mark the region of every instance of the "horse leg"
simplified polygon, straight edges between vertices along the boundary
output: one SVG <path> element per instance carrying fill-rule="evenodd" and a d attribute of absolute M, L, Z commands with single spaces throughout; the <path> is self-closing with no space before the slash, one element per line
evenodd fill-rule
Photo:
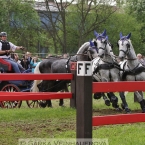
<path fill-rule="evenodd" d="M 105 93 L 101 93 L 101 95 L 102 95 L 106 105 L 109 106 L 110 106 L 110 102 L 106 96 Z"/>
<path fill-rule="evenodd" d="M 108 94 L 107 92 L 108 99 L 109 97 L 111 104 L 112 102 L 112 108 L 113 106 L 116 110 L 121 111 L 122 111 L 121 107 L 120 109 L 118 103 L 118 99 L 113 92 L 109 92 Z"/>
<path fill-rule="evenodd" d="M 64 101 L 65 100 L 61 99 L 59 101 L 59 106 L 65 107 L 64 106 Z M 68 84 L 66 84 L 64 90 L 61 90 L 61 92 L 69 92 L 68 88 Z"/>
<path fill-rule="evenodd" d="M 143 113 L 145 113 L 145 101 L 144 101 L 142 92 L 140 92 L 136 91 L 135 93 L 137 97 L 138 101 L 139 102 Z"/>
<path fill-rule="evenodd" d="M 97 100 L 101 98 L 102 96 L 104 100 L 106 105 L 109 106 L 110 106 L 110 102 L 106 96 L 105 93 L 97 92 L 98 93 L 94 93 L 94 99 L 98 99 Z"/>
<path fill-rule="evenodd" d="M 47 107 L 51 107 L 52 109 L 52 104 L 51 100 L 46 100 Z"/>
<path fill-rule="evenodd" d="M 122 107 L 125 111 L 126 113 L 130 113 L 131 111 L 129 108 L 127 103 L 126 100 L 124 93 L 125 92 L 120 92 L 119 94 L 122 101 Z"/>
<path fill-rule="evenodd" d="M 101 98 L 102 97 L 102 93 L 100 92 L 96 92 L 98 93 L 94 93 L 94 99 L 98 99 L 97 100 Z"/>
<path fill-rule="evenodd" d="M 39 102 L 39 106 L 43 108 L 45 108 L 47 106 L 48 107 L 52 107 L 52 105 L 51 100 L 47 100 Z"/>
<path fill-rule="evenodd" d="M 59 106 L 63 106 L 61 107 L 65 106 L 63 105 L 64 103 L 63 99 L 60 99 L 59 102 Z"/>
<path fill-rule="evenodd" d="M 59 106 L 63 106 L 61 107 L 65 106 L 63 105 L 64 103 L 63 99 L 59 99 Z M 61 90 L 61 92 L 66 92 L 63 90 Z"/>

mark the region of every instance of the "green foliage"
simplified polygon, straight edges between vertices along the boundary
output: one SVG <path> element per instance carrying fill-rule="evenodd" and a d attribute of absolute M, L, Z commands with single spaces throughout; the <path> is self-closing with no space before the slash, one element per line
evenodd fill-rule
<path fill-rule="evenodd" d="M 140 40 L 139 38 L 140 44 L 141 45 L 138 45 L 139 52 L 145 55 L 145 43 L 144 45 L 145 41 L 145 30 L 144 32 L 145 26 L 145 0 L 131 0 L 127 2 L 126 13 L 127 13 L 131 16 L 135 18 L 137 20 L 138 24 L 139 25 L 141 26 L 139 31 L 138 32 L 140 35 Z M 136 39 L 138 39 L 137 36 Z"/>
<path fill-rule="evenodd" d="M 112 12 L 111 9 L 107 8 L 110 6 L 100 5 L 102 6 L 98 5 L 96 9 L 96 7 L 87 14 L 87 10 L 86 12 L 84 7 L 83 14 L 80 8 L 78 7 L 72 7 L 74 6 L 69 7 L 69 11 L 67 14 L 66 19 L 67 39 L 67 50 L 70 52 L 74 53 L 77 51 L 81 44 L 94 38 L 93 31 L 95 30 L 98 32 L 102 32 L 105 28 L 107 31 L 107 33 L 109 37 L 109 39 L 114 46 L 114 50 L 113 50 L 116 55 L 118 55 L 117 41 L 119 40 L 119 33 L 122 32 L 124 36 L 125 35 L 129 34 L 130 32 L 132 33 L 132 37 L 131 38 L 134 48 L 136 52 L 137 53 L 142 52 L 140 53 L 145 54 L 145 46 L 143 42 L 143 38 L 144 30 L 143 32 L 144 24 L 140 20 L 140 24 L 137 18 L 135 17 L 134 16 L 134 12 L 132 16 L 128 13 L 124 12 L 124 8 L 122 7 L 117 11 L 111 15 L 107 15 Z M 59 35 L 62 36 L 62 32 L 59 31 Z M 120 0 L 119 5 L 123 4 Z"/>
<path fill-rule="evenodd" d="M 96 6 L 91 6 L 91 9 L 88 9 L 88 7 L 86 4 L 82 4 L 82 2 L 81 2 L 75 6 L 71 6 L 66 10 L 68 10 L 66 14 L 66 27 L 67 35 L 66 39 L 67 45 L 67 51 L 73 54 L 76 53 L 80 46 L 86 42 L 93 39 L 94 38 L 94 34 L 93 32 L 97 27 L 97 31 L 100 30 L 101 27 L 104 22 L 108 19 L 108 15 L 110 15 L 112 11 L 110 7 L 108 6 L 104 6 L 100 5 Z M 59 33 L 60 38 L 62 38 L 64 32 L 63 32 L 61 28 L 58 33 Z M 63 24 L 60 24 L 60 27 L 63 27 Z"/>
<path fill-rule="evenodd" d="M 140 52 L 140 51 L 142 52 L 144 51 L 141 51 L 142 49 L 144 47 L 139 47 L 141 43 L 141 34 L 139 33 L 142 26 L 142 24 L 138 23 L 138 21 L 133 17 L 125 13 L 114 13 L 114 14 L 110 16 L 110 18 L 106 20 L 106 22 L 102 25 L 100 26 L 102 26 L 102 30 L 101 33 L 105 28 L 107 31 L 107 33 L 109 37 L 110 42 L 114 45 L 114 50 L 113 50 L 116 55 L 118 55 L 118 49 L 117 45 L 116 45 L 119 39 L 119 35 L 121 31 L 123 35 L 127 35 L 131 32 L 132 35 L 131 38 L 133 44 L 134 50 L 135 48 L 136 53 Z M 144 52 L 145 53 L 145 50 Z"/>
<path fill-rule="evenodd" d="M 41 24 L 40 19 L 37 13 L 34 8 L 34 0 L 24 0 L 0 0 L 1 9 L 0 10 L 1 15 L 0 16 L 0 31 L 6 31 L 8 34 L 8 40 L 17 45 L 22 45 L 27 48 L 28 51 L 35 52 L 40 52 L 41 47 L 48 49 L 48 53 L 54 54 L 55 53 L 62 54 L 65 50 L 71 54 L 75 54 L 81 45 L 95 37 L 93 31 L 101 32 L 106 28 L 109 39 L 114 46 L 114 51 L 117 56 L 118 50 L 116 44 L 119 38 L 119 33 L 122 32 L 124 36 L 131 32 L 132 34 L 131 39 L 136 52 L 138 53 L 140 52 L 145 55 L 145 34 L 144 30 L 145 24 L 145 14 L 144 9 L 145 5 L 144 4 L 145 0 L 141 1 L 137 0 L 131 0 L 129 1 L 125 11 L 121 6 L 123 3 L 117 0 L 120 9 L 114 13 L 114 9 L 107 5 L 93 5 L 90 7 L 81 1 L 76 5 L 70 5 L 66 8 L 65 15 L 61 15 L 62 13 L 59 14 L 63 20 L 58 23 L 56 23 L 55 30 L 48 31 L 41 28 Z M 52 38 L 52 31 L 55 34 Z"/>
<path fill-rule="evenodd" d="M 17 45 L 22 45 L 26 47 L 31 50 L 31 49 L 35 48 L 35 52 L 36 50 L 36 45 L 38 41 L 39 40 L 40 40 L 38 33 L 39 30 L 40 32 L 40 22 L 39 17 L 36 11 L 34 10 L 33 6 L 33 1 L 25 0 L 25 2 L 22 0 L 9 0 L 3 1 L 5 0 L 0 0 L 1 9 L 0 10 L 1 15 L 0 16 L 0 31 L 6 31 L 8 34 L 8 40 Z"/>

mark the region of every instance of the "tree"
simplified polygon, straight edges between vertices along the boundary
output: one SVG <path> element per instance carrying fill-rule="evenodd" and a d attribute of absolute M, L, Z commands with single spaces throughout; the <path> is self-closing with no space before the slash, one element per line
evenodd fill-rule
<path fill-rule="evenodd" d="M 145 56 L 145 49 L 144 51 L 145 47 L 145 30 L 144 32 L 145 28 L 145 0 L 131 0 L 127 2 L 126 8 L 126 12 L 131 16 L 135 17 L 137 21 L 141 26 L 141 29 L 137 32 L 140 33 L 141 37 L 140 45 L 138 45 L 140 50 L 140 53 L 143 53 Z"/>
<path fill-rule="evenodd" d="M 135 18 L 131 16 L 126 13 L 121 13 L 117 12 L 110 16 L 110 18 L 102 25 L 102 29 L 103 28 L 107 30 L 107 33 L 109 37 L 109 41 L 113 44 L 114 48 L 113 50 L 116 55 L 118 55 L 118 49 L 117 44 L 116 46 L 118 39 L 119 41 L 119 36 L 120 32 L 122 32 L 124 36 L 125 35 L 129 34 L 130 32 L 132 33 L 132 37 L 131 38 L 134 48 L 136 52 L 140 52 L 141 48 L 137 46 L 140 46 L 141 38 L 141 36 L 139 32 L 142 26 L 136 19 L 137 18 Z"/>
<path fill-rule="evenodd" d="M 86 1 L 80 0 L 78 4 L 72 5 L 68 8 L 67 9 L 66 23 L 67 35 L 67 45 L 69 49 L 70 52 L 76 52 L 81 45 L 85 42 L 90 40 L 95 37 L 94 36 L 93 31 L 97 29 L 98 31 L 101 30 L 101 27 L 104 22 L 116 11 L 116 7 L 112 7 L 109 5 L 105 4 L 103 5 L 98 3 L 94 3 L 94 1 L 93 0 L 89 1 L 89 3 Z"/>
<path fill-rule="evenodd" d="M 57 0 L 53 0 L 55 1 L 55 3 L 51 3 L 47 0 L 45 0 L 45 3 L 40 3 L 40 7 L 42 5 L 46 8 L 45 11 L 39 11 L 39 14 L 43 15 L 44 17 L 48 19 L 49 23 L 42 21 L 43 24 L 46 30 L 49 35 L 49 46 L 50 44 L 52 49 L 53 47 L 55 53 L 61 52 L 60 53 L 72 52 L 76 52 L 78 49 L 84 42 L 89 41 L 89 39 L 94 37 L 93 33 L 94 29 L 98 29 L 102 26 L 100 25 L 105 22 L 110 16 L 110 15 L 116 11 L 116 7 L 113 7 L 107 4 L 103 5 L 98 3 L 94 3 L 94 0 L 88 1 L 90 2 L 82 0 L 75 4 L 73 4 L 74 0 L 68 1 L 70 2 L 65 2 L 62 0 L 59 1 L 61 2 L 57 2 Z M 53 11 L 52 9 L 53 6 Z"/>
<path fill-rule="evenodd" d="M 18 45 L 22 45 L 28 48 L 28 50 L 33 50 L 33 48 L 36 52 L 36 45 L 38 41 L 38 39 L 40 40 L 39 36 L 38 35 L 38 31 L 40 31 L 40 24 L 39 17 L 37 13 L 34 8 L 34 1 L 26 0 L 9 0 L 3 1 L 5 0 L 0 0 L 1 9 L 0 10 L 1 15 L 0 16 L 0 27 L 1 31 L 6 31 L 8 34 L 9 41 L 11 41 L 16 44 Z"/>
<path fill-rule="evenodd" d="M 59 53 L 60 51 L 59 46 L 61 46 L 61 52 L 66 53 L 66 31 L 65 24 L 66 18 L 65 20 L 66 10 L 65 12 L 66 7 L 70 5 L 69 3 L 63 3 L 63 1 L 57 2 L 57 0 L 54 0 L 54 2 L 50 2 L 49 0 L 44 0 L 44 2 L 38 3 L 38 4 L 40 8 L 38 12 L 39 14 L 42 18 L 41 22 L 43 26 L 43 27 L 46 31 L 47 32 L 48 40 L 47 40 L 49 44 L 49 51 L 52 51 L 53 48 L 55 54 Z M 62 39 L 58 34 L 58 30 L 60 30 L 60 28 L 63 33 Z M 59 23 L 62 23 L 63 25 L 63 27 L 61 28 L 59 27 Z M 42 11 L 41 8 L 44 7 L 44 8 Z"/>

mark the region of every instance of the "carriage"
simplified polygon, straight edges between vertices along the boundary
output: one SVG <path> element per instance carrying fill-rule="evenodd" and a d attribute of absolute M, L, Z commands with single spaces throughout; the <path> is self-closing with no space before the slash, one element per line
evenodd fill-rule
<path fill-rule="evenodd" d="M 27 80 L 25 81 L 0 81 L 0 91 L 11 92 L 30 92 L 31 84 L 32 86 L 33 81 L 29 81 Z M 0 101 L 0 107 L 3 108 L 20 108 L 22 104 L 22 101 L 17 101 L 18 100 L 14 101 Z M 13 70 L 11 64 L 0 58 L 0 72 L 3 73 L 13 73 Z M 39 101 L 37 100 L 35 101 L 26 101 L 27 106 L 31 108 L 36 107 L 38 107 Z"/>

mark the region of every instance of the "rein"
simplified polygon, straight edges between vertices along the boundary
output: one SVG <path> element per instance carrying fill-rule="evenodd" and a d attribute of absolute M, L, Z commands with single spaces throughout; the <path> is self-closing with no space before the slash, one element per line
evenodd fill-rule
<path fill-rule="evenodd" d="M 111 63 L 111 62 L 105 61 L 104 59 L 100 57 L 100 58 L 104 63 L 106 63 L 106 65 L 108 65 L 108 66 L 105 66 L 107 68 L 109 69 L 109 66 L 110 68 L 117 68 L 118 70 L 123 71 L 123 69 L 120 68 L 120 65 L 113 60 L 116 60 L 116 58 L 118 58 L 119 57 L 113 54 L 113 55 L 112 54 L 105 53 L 104 56 L 107 55 L 111 57 L 113 62 Z M 105 47 L 104 48 L 100 47 L 98 49 L 102 49 L 102 50 L 105 50 L 107 45 L 107 40 L 105 44 Z M 111 49 L 110 52 L 114 52 Z M 113 56 L 115 59 L 112 58 Z M 110 43 L 108 43 L 110 45 Z M 103 42 L 100 42 L 103 43 Z M 102 64 L 103 65 L 103 64 Z M 103 66 L 104 67 L 104 66 Z M 100 68 L 101 68 L 101 67 Z"/>
<path fill-rule="evenodd" d="M 124 58 L 127 60 L 136 60 L 138 58 L 131 58 L 133 59 Z"/>
<path fill-rule="evenodd" d="M 90 52 L 92 50 L 88 50 L 86 51 L 82 54 L 78 53 L 80 54 L 76 54 L 76 55 L 87 56 L 91 59 L 89 60 L 93 60 L 93 58 Z M 89 52 L 89 57 L 87 53 Z M 76 57 L 76 62 L 78 60 Z"/>

